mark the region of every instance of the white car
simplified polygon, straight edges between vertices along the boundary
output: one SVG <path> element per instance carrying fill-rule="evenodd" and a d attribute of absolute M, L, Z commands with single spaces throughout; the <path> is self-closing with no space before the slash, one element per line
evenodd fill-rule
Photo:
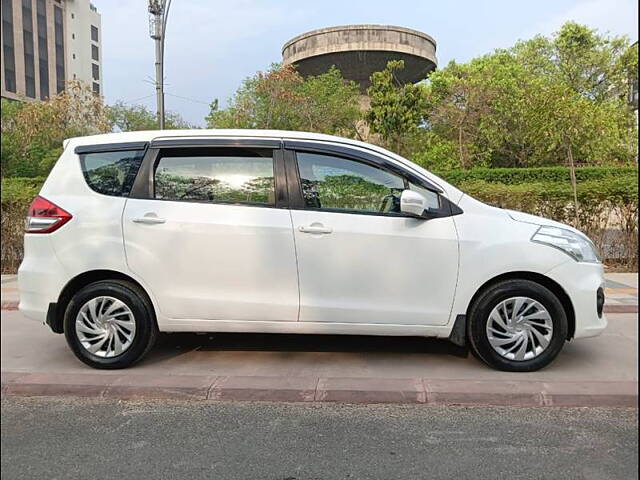
<path fill-rule="evenodd" d="M 246 332 L 381 335 L 440 337 L 468 347 L 484 362 L 503 371 L 533 371 L 549 364 L 569 339 L 595 336 L 605 329 L 603 267 L 590 240 L 574 228 L 542 218 L 489 206 L 476 200 L 408 160 L 376 146 L 339 137 L 299 132 L 246 130 L 191 130 L 117 133 L 66 140 L 63 153 L 30 208 L 26 226 L 24 259 L 19 269 L 20 309 L 27 317 L 46 323 L 55 333 L 63 333 L 77 358 L 95 368 L 124 368 L 139 360 L 151 349 L 159 332 Z"/>

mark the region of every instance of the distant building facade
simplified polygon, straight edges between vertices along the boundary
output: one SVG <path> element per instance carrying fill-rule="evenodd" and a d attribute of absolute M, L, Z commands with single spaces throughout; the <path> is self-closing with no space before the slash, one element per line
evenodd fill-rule
<path fill-rule="evenodd" d="M 44 100 L 64 90 L 67 81 L 75 79 L 86 83 L 97 93 L 102 93 L 101 46 L 101 18 L 95 7 L 87 0 L 1 0 L 2 34 L 1 65 L 0 71 L 1 97 L 15 100 Z"/>
<path fill-rule="evenodd" d="M 94 5 L 87 0 L 66 0 L 66 17 L 67 25 L 66 42 L 68 46 L 67 50 L 68 80 L 79 80 L 91 86 L 94 93 L 102 95 L 102 78 L 101 17 Z"/>

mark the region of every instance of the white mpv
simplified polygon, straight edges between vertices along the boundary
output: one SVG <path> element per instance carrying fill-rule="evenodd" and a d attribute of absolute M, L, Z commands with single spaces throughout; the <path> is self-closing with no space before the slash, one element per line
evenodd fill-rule
<path fill-rule="evenodd" d="M 478 358 L 497 369 L 530 372 L 551 363 L 567 340 L 597 335 L 605 329 L 603 267 L 590 240 L 572 227 L 534 216 L 489 206 L 476 200 L 417 165 L 382 148 L 343 138 L 299 132 L 238 130 L 191 130 L 117 133 L 66 140 L 63 153 L 30 208 L 26 225 L 24 259 L 19 270 L 20 310 L 27 316 L 47 324 L 55 333 L 64 333 L 71 349 L 80 360 L 95 368 L 124 368 L 139 360 L 151 349 L 159 332 L 250 332 L 418 336 L 446 338 L 459 345 L 467 345 Z"/>

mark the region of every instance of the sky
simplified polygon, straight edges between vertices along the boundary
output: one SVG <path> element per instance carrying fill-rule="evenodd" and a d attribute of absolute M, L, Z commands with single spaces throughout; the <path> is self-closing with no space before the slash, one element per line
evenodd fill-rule
<path fill-rule="evenodd" d="M 566 21 L 573 20 L 614 35 L 627 35 L 633 42 L 638 39 L 638 4 L 636 0 L 460 0 L 454 1 L 438 0 L 296 0 L 172 0 L 168 21 L 165 51 L 165 109 L 179 113 L 192 124 L 204 126 L 210 102 L 217 97 L 224 107 L 244 78 L 269 68 L 270 64 L 281 61 L 281 48 L 287 40 L 308 30 L 346 24 L 383 24 L 409 27 L 429 34 L 436 40 L 438 63 L 442 67 L 452 60 L 462 62 L 539 34 L 551 35 Z M 149 36 L 147 0 L 92 0 L 102 15 L 103 92 L 109 104 L 119 101 L 144 105 L 155 111 L 154 79 L 154 44 Z"/>

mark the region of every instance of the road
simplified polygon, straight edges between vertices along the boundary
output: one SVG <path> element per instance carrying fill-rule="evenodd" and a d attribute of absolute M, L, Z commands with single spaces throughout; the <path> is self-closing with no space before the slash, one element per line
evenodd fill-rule
<path fill-rule="evenodd" d="M 264 479 L 276 480 L 494 478 L 637 479 L 638 444 L 637 409 L 605 409 L 454 407 L 319 404 L 123 402 L 93 399 L 6 397 L 2 399 L 2 479 L 38 478 L 57 479 L 117 478 Z"/>

